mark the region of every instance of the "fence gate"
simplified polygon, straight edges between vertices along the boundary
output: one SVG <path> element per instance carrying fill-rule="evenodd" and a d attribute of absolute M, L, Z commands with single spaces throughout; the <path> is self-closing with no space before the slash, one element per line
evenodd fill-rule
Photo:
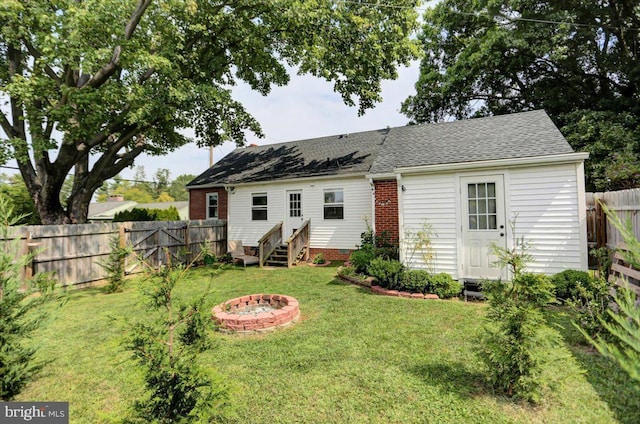
<path fill-rule="evenodd" d="M 146 266 L 155 269 L 170 262 L 175 263 L 183 262 L 186 254 L 186 248 L 189 244 L 187 227 L 184 223 L 178 222 L 173 226 L 160 227 L 156 224 L 147 222 L 135 222 L 128 228 L 123 229 L 126 235 L 126 244 L 132 247 L 133 251 L 138 259 L 131 263 L 128 263 L 126 270 L 127 274 L 143 271 Z"/>

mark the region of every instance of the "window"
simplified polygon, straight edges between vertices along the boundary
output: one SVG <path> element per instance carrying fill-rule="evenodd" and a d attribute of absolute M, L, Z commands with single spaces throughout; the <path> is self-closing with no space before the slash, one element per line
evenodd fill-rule
<path fill-rule="evenodd" d="M 207 208 L 206 215 L 207 219 L 218 219 L 218 193 L 207 193 L 206 198 L 207 196 Z"/>
<path fill-rule="evenodd" d="M 252 196 L 252 220 L 256 221 L 259 220 L 267 220 L 267 193 L 253 193 Z"/>
<path fill-rule="evenodd" d="M 344 197 L 342 189 L 333 189 L 329 190 L 324 190 L 324 219 L 344 219 Z"/>
<path fill-rule="evenodd" d="M 302 194 L 298 192 L 289 193 L 289 217 L 302 217 L 302 203 L 301 198 Z"/>
<path fill-rule="evenodd" d="M 495 230 L 497 226 L 496 190 L 495 183 L 472 183 L 468 185 L 468 204 L 469 226 L 469 230 Z"/>

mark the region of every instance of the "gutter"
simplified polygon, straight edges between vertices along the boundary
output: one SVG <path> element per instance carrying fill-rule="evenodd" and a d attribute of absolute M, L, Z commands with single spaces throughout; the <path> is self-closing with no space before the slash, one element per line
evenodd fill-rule
<path fill-rule="evenodd" d="M 396 168 L 393 173 L 398 174 L 436 173 L 446 171 L 455 171 L 473 169 L 483 169 L 512 167 L 524 167 L 534 165 L 561 164 L 566 163 L 579 163 L 589 158 L 589 152 L 579 152 L 573 153 L 545 156 L 537 156 L 521 158 L 516 158 L 456 163 L 429 165 Z M 371 178 L 380 178 L 377 174 Z"/>

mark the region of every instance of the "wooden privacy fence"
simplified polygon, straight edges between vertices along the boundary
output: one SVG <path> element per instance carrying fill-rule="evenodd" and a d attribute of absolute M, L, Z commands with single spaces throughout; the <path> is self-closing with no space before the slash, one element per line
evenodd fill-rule
<path fill-rule="evenodd" d="M 614 249 L 624 242 L 621 234 L 606 217 L 600 203 L 604 203 L 608 208 L 619 217 L 623 223 L 630 222 L 636 238 L 640 238 L 640 189 L 629 189 L 620 191 L 608 192 L 586 193 L 587 219 L 587 234 L 589 250 L 605 246 L 611 249 Z M 590 255 L 589 262 L 591 267 L 594 260 Z"/>
<path fill-rule="evenodd" d="M 31 251 L 36 252 L 33 261 L 27 268 L 26 273 L 54 272 L 57 280 L 64 285 L 83 285 L 106 278 L 106 273 L 100 265 L 106 261 L 111 250 L 110 239 L 117 236 L 120 242 L 132 247 L 135 255 L 153 267 L 166 263 L 169 257 L 173 261 L 187 262 L 200 252 L 203 244 L 208 243 L 212 253 L 219 255 L 226 253 L 226 220 L 193 220 L 191 221 L 165 221 L 85 224 L 73 225 L 53 225 L 16 227 L 13 232 L 13 238 L 19 238 L 21 253 Z M 143 271 L 138 261 L 133 258 L 127 262 L 127 273 L 134 273 Z"/>

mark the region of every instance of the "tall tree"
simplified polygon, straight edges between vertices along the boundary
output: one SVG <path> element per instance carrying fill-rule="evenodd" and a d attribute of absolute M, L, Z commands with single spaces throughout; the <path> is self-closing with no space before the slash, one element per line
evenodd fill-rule
<path fill-rule="evenodd" d="M 587 185 L 593 189 L 620 188 L 640 183 L 640 168 L 637 160 L 640 149 L 640 10 L 635 0 L 562 1 L 506 0 L 443 0 L 424 14 L 424 24 L 420 38 L 425 50 L 415 94 L 404 102 L 401 110 L 415 122 L 436 122 L 452 117 L 459 119 L 466 117 L 508 113 L 542 108 L 548 112 L 574 148 L 592 153 L 587 165 Z"/>
<path fill-rule="evenodd" d="M 194 127 L 198 145 L 217 145 L 228 139 L 243 145 L 246 130 L 261 134 L 260 126 L 231 95 L 230 87 L 240 79 L 265 96 L 273 85 L 285 85 L 289 80 L 287 65 L 332 82 L 347 105 L 358 105 L 361 114 L 380 100 L 381 80 L 397 78 L 396 67 L 418 57 L 419 49 L 410 36 L 417 26 L 416 0 L 391 0 L 379 3 L 350 0 L 89 0 L 34 0 L 30 1 L 4 0 L 0 5 L 0 93 L 9 98 L 8 110 L 1 110 L 0 126 L 4 132 L 0 157 L 15 158 L 43 223 L 85 222 L 90 199 L 97 188 L 134 162 L 141 153 L 163 155 L 190 141 L 178 130 Z M 64 181 L 72 170 L 75 183 L 64 208 L 58 198 Z"/>
<path fill-rule="evenodd" d="M 184 175 L 179 175 L 176 179 L 172 181 L 170 185 L 167 193 L 177 201 L 187 201 L 189 197 L 188 196 L 188 192 L 186 188 L 187 184 L 195 179 L 197 175 L 187 174 L 182 174 Z"/>

